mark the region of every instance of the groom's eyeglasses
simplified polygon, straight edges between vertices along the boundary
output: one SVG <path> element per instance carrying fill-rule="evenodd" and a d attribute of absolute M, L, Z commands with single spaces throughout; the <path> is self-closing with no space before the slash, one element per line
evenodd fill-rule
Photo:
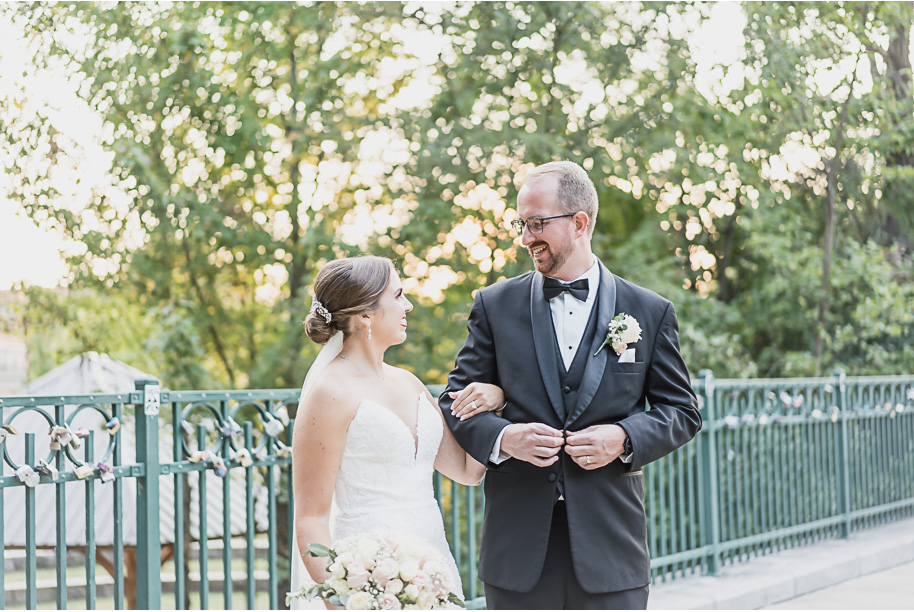
<path fill-rule="evenodd" d="M 534 235 L 538 235 L 543 232 L 547 221 L 560 218 L 571 217 L 579 213 L 571 213 L 546 217 L 532 217 L 526 220 L 522 220 L 518 219 L 511 221 L 511 227 L 517 236 L 522 235 L 525 227 Z"/>

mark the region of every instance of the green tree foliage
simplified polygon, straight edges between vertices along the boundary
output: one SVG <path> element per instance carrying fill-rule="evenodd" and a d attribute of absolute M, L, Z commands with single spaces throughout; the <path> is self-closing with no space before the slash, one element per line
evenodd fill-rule
<path fill-rule="evenodd" d="M 450 278 L 448 290 L 437 297 L 435 305 L 411 316 L 422 321 L 420 335 L 400 350 L 405 363 L 418 363 L 430 353 L 442 367 L 424 372 L 429 379 L 442 382 L 465 336 L 465 320 L 476 289 L 530 269 L 528 256 L 506 227 L 515 216 L 516 177 L 526 169 L 554 159 L 576 159 L 588 170 L 597 187 L 601 203 L 595 231 L 595 250 L 612 268 L 626 258 L 621 245 L 653 213 L 640 198 L 636 166 L 654 144 L 670 133 L 662 127 L 673 120 L 671 101 L 679 95 L 679 75 L 691 69 L 684 37 L 688 32 L 679 5 L 658 3 L 643 8 L 626 3 L 539 3 L 467 3 L 441 13 L 418 9 L 410 16 L 419 31 L 431 33 L 440 42 L 429 79 L 437 91 L 427 104 L 409 109 L 399 120 L 398 131 L 416 153 L 405 167 L 411 182 L 397 195 L 411 203 L 412 213 L 408 226 L 391 228 L 378 242 L 404 259 L 404 272 L 413 279 Z M 588 23 L 606 24 L 596 29 L 579 27 Z M 653 243 L 650 249 L 665 251 L 663 244 Z"/>
<path fill-rule="evenodd" d="M 102 145 L 115 153 L 113 173 L 126 198 L 117 202 L 101 194 L 77 215 L 55 197 L 53 176 L 34 177 L 19 165 L 17 192 L 29 214 L 52 216 L 67 234 L 87 245 L 87 251 L 70 260 L 80 282 L 116 286 L 164 314 L 163 326 L 175 312 L 190 320 L 209 352 L 219 359 L 214 375 L 229 384 L 266 386 L 289 385 L 304 371 L 299 352 L 306 287 L 320 261 L 347 253 L 347 246 L 335 238 L 361 187 L 356 174 L 367 161 L 360 158 L 360 142 L 379 116 L 379 107 L 399 86 L 396 79 L 384 89 L 353 90 L 364 80 L 378 79 L 397 41 L 389 29 L 400 7 L 321 3 L 311 7 L 257 3 L 160 6 L 136 3 L 112 9 L 92 2 L 23 8 L 38 44 L 50 61 L 64 61 L 79 83 L 84 97 L 106 119 Z M 34 140 L 59 151 L 58 136 L 40 116 L 32 125 L 20 125 L 15 139 L 22 149 Z"/>
<path fill-rule="evenodd" d="M 12 305 L 15 314 L 6 323 L 6 327 L 23 335 L 27 341 L 29 349 L 29 373 L 32 378 L 57 366 L 79 353 L 91 351 L 109 354 L 147 372 L 155 372 L 157 363 L 142 348 L 150 333 L 149 321 L 141 307 L 120 293 L 102 297 L 95 290 L 51 290 L 38 287 L 29 287 L 23 290 L 25 298 Z"/>
<path fill-rule="evenodd" d="M 732 69 L 742 71 L 741 85 L 729 90 L 719 86 L 701 103 L 682 109 L 674 147 L 659 151 L 645 168 L 650 197 L 666 217 L 662 223 L 686 265 L 685 287 L 707 296 L 706 311 L 720 310 L 709 300 L 712 296 L 732 314 L 697 330 L 699 335 L 731 340 L 755 362 L 748 367 L 740 358 L 736 372 L 725 366 L 721 371 L 744 375 L 814 375 L 853 363 L 855 372 L 907 372 L 913 367 L 905 351 L 887 350 L 877 364 L 867 365 L 849 355 L 869 353 L 866 329 L 883 327 L 872 320 L 861 320 L 861 307 L 882 283 L 910 299 L 911 226 L 906 219 L 911 209 L 910 168 L 898 135 L 907 131 L 913 103 L 910 94 L 910 55 L 907 45 L 913 13 L 910 3 L 850 3 L 746 3 L 745 58 Z M 889 325 L 879 335 L 884 346 L 910 344 L 913 338 L 905 325 Z M 900 316 L 890 298 L 868 313 L 898 321 Z M 849 327 L 860 333 L 843 333 Z"/>
<path fill-rule="evenodd" d="M 845 366 L 852 374 L 912 371 L 912 207 L 910 26 L 914 12 L 909 3 L 747 3 L 744 54 L 739 62 L 713 69 L 725 78 L 710 88 L 700 83 L 688 39 L 712 9 L 676 3 L 458 3 L 454 5 L 242 2 L 162 5 L 62 3 L 9 10 L 27 31 L 38 69 L 64 70 L 85 102 L 104 119 L 97 143 L 112 156 L 113 189 L 98 189 L 81 208 L 57 190 L 53 169 L 80 147 L 46 115 L 26 113 L 16 99 L 0 106 L 0 131 L 11 190 L 31 216 L 57 226 L 83 247 L 72 256 L 73 285 L 119 296 L 137 310 L 130 343 L 151 353 L 168 385 L 297 386 L 315 350 L 298 325 L 307 312 L 307 287 L 324 261 L 365 250 L 395 258 L 414 303 L 409 341 L 390 356 L 429 383 L 442 382 L 465 335 L 464 322 L 474 290 L 530 268 L 527 255 L 508 232 L 519 174 L 552 158 L 577 160 L 592 174 L 601 200 L 594 249 L 613 270 L 674 300 L 681 319 L 683 350 L 691 369 L 712 368 L 718 376 L 810 375 Z"/>

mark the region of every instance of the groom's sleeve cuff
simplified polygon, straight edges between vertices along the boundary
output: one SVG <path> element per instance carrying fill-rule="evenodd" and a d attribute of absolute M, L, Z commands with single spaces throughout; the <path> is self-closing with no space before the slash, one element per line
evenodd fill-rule
<path fill-rule="evenodd" d="M 494 464 L 497 465 L 503 462 L 509 458 L 511 458 L 511 455 L 501 450 L 501 443 L 504 433 L 508 426 L 505 426 L 498 435 L 493 446 L 493 449 L 489 457 L 489 461 Z"/>

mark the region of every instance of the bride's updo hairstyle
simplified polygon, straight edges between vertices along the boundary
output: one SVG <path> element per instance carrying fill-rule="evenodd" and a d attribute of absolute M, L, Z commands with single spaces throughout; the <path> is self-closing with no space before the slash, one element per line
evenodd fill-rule
<path fill-rule="evenodd" d="M 350 319 L 363 313 L 375 310 L 383 293 L 389 285 L 391 272 L 394 268 L 391 261 L 382 257 L 365 255 L 356 257 L 334 260 L 325 265 L 318 274 L 314 282 L 314 299 L 320 302 L 331 316 L 329 324 L 324 315 L 318 312 L 310 312 L 305 321 L 305 330 L 310 339 L 320 345 L 326 344 L 338 330 L 347 335 L 351 332 Z"/>

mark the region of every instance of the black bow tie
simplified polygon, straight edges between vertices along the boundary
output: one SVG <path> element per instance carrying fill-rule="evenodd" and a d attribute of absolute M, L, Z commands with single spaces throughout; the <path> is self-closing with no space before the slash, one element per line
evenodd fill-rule
<path fill-rule="evenodd" d="M 545 277 L 543 287 L 544 296 L 547 300 L 551 300 L 566 291 L 571 293 L 574 297 L 580 301 L 586 301 L 588 296 L 589 288 L 589 284 L 588 279 L 579 279 L 568 284 L 562 282 L 556 279 L 549 277 Z"/>

